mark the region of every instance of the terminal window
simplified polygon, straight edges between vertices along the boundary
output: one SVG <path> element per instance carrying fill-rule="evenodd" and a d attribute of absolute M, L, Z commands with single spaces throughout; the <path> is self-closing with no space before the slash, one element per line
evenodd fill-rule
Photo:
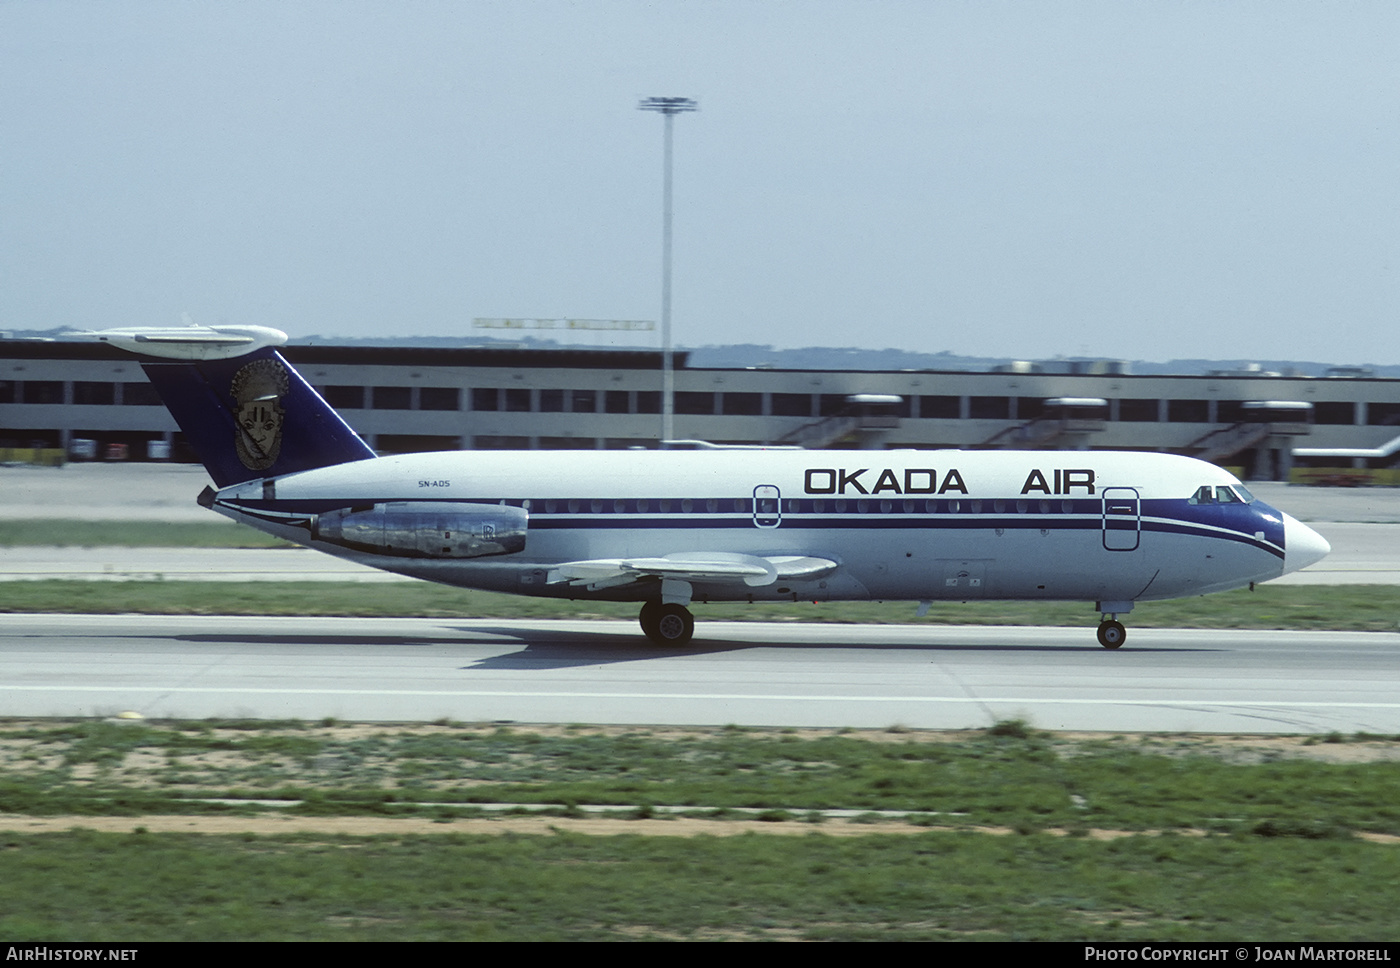
<path fill-rule="evenodd" d="M 421 387 L 419 393 L 419 406 L 421 410 L 455 411 L 459 409 L 460 392 L 458 388 L 452 387 Z"/>
<path fill-rule="evenodd" d="M 1367 423 L 1371 425 L 1380 425 L 1389 426 L 1400 425 L 1400 403 L 1380 402 L 1369 403 L 1367 410 Z M 26 402 L 28 402 L 27 391 L 26 393 Z"/>
<path fill-rule="evenodd" d="M 742 415 L 749 416 L 761 414 L 762 395 L 758 393 L 743 392 L 743 393 L 730 392 L 722 394 L 722 410 L 725 415 Z"/>
<path fill-rule="evenodd" d="M 1017 418 L 1023 420 L 1029 420 L 1046 415 L 1045 398 L 1037 397 L 1017 397 Z"/>
<path fill-rule="evenodd" d="M 122 383 L 121 405 L 134 406 L 162 406 L 162 401 L 153 384 L 144 381 L 139 383 Z"/>
<path fill-rule="evenodd" d="M 680 391 L 675 394 L 675 413 L 689 415 L 714 415 L 715 394 L 710 392 Z"/>
<path fill-rule="evenodd" d="M 114 403 L 115 395 L 115 384 L 107 382 L 74 381 L 74 403 L 80 405 L 110 405 Z"/>
<path fill-rule="evenodd" d="M 1128 422 L 1156 422 L 1159 418 L 1159 403 L 1158 399 L 1128 398 L 1118 400 L 1118 420 Z"/>
<path fill-rule="evenodd" d="M 1168 401 L 1168 421 L 1173 422 L 1196 423 L 1204 423 L 1208 421 L 1208 400 L 1173 399 Z"/>
<path fill-rule="evenodd" d="M 320 389 L 321 395 L 332 408 L 339 409 L 364 409 L 364 388 L 360 386 L 327 386 Z M 127 384 L 128 393 L 133 385 Z"/>
<path fill-rule="evenodd" d="M 961 415 L 961 400 L 960 396 L 942 395 L 921 395 L 920 399 L 920 416 L 924 418 L 949 419 L 958 419 Z"/>
<path fill-rule="evenodd" d="M 1217 404 L 1216 423 L 1237 423 L 1245 420 L 1245 413 L 1243 407 L 1243 401 L 1227 400 L 1220 400 Z"/>
<path fill-rule="evenodd" d="M 375 386 L 372 390 L 372 408 L 379 410 L 405 410 L 410 409 L 411 392 L 410 387 Z"/>
<path fill-rule="evenodd" d="M 787 416 L 808 417 L 812 416 L 812 402 L 810 394 L 787 393 L 772 393 L 771 398 L 771 413 L 775 416 Z"/>
<path fill-rule="evenodd" d="M 1351 402 L 1327 401 L 1314 403 L 1314 419 L 1316 424 L 1341 425 L 1350 425 L 1355 423 L 1355 404 Z"/>
<path fill-rule="evenodd" d="M 64 400 L 64 386 L 62 381 L 22 381 L 22 402 L 29 404 L 62 404 Z"/>
<path fill-rule="evenodd" d="M 970 398 L 969 416 L 973 419 L 1009 419 L 1010 413 L 1010 401 L 1008 397 L 974 396 Z"/>

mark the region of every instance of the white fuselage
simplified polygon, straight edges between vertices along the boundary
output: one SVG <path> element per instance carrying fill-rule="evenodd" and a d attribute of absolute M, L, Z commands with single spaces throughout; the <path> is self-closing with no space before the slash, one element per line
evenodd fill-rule
<path fill-rule="evenodd" d="M 693 577 L 691 591 L 695 600 L 975 599 L 1052 599 L 1128 603 L 1226 590 L 1274 578 L 1321 558 L 1327 546 L 1312 530 L 1249 496 L 1229 472 L 1190 458 L 1152 453 L 964 451 L 615 451 L 446 452 L 364 460 L 225 488 L 214 498 L 214 509 L 282 537 L 387 570 L 449 584 L 523 594 L 639 600 L 656 597 L 657 580 L 560 581 L 559 565 L 576 564 L 575 574 L 634 559 L 824 559 L 827 569 L 800 568 L 765 581 Z M 379 554 L 315 537 L 316 516 L 381 505 L 439 507 L 449 504 L 521 507 L 529 520 L 522 550 L 471 558 Z"/>

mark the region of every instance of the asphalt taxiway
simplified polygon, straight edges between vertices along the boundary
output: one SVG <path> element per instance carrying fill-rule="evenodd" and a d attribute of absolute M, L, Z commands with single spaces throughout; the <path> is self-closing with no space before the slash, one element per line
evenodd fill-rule
<path fill-rule="evenodd" d="M 1133 630 L 1128 647 L 1114 653 L 1097 646 L 1091 629 L 870 626 L 700 622 L 692 648 L 660 651 L 646 643 L 631 622 L 9 615 L 0 622 L 0 711 L 9 716 L 111 716 L 129 712 L 149 718 L 285 718 L 396 722 L 434 721 L 761 726 L 963 728 L 1020 718 L 1045 729 L 1275 733 L 1400 732 L 1400 633 Z"/>

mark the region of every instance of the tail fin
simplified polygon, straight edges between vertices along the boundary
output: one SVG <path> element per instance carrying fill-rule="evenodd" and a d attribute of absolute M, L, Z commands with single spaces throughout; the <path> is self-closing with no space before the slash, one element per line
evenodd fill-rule
<path fill-rule="evenodd" d="M 146 328 L 75 333 L 76 338 L 108 343 L 133 352 L 179 361 L 141 364 L 218 487 L 375 457 L 374 453 L 275 349 L 287 340 L 283 332 L 262 327 L 192 327 Z"/>
<path fill-rule="evenodd" d="M 143 363 L 143 368 L 218 487 L 374 457 L 374 453 L 276 350 L 268 347 L 237 358 L 179 363 Z"/>

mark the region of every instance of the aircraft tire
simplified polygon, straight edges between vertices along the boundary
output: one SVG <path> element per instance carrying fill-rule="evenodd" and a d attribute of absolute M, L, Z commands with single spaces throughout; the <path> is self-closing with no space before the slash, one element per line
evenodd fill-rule
<path fill-rule="evenodd" d="M 655 604 L 655 610 L 649 617 L 647 608 L 654 604 L 648 602 L 648 607 L 644 607 L 642 616 L 643 628 L 649 639 L 655 644 L 665 646 L 683 646 L 689 643 L 693 635 L 694 627 L 694 618 L 684 606 L 673 604 Z"/>
<path fill-rule="evenodd" d="M 658 626 L 662 604 L 658 601 L 647 601 L 642 605 L 639 616 L 639 622 L 643 631 L 649 639 L 656 641 L 659 634 Z"/>
<path fill-rule="evenodd" d="M 1126 630 L 1122 623 L 1115 620 L 1111 620 L 1100 623 L 1097 633 L 1098 640 L 1103 647 L 1111 650 L 1120 648 L 1126 640 Z"/>

